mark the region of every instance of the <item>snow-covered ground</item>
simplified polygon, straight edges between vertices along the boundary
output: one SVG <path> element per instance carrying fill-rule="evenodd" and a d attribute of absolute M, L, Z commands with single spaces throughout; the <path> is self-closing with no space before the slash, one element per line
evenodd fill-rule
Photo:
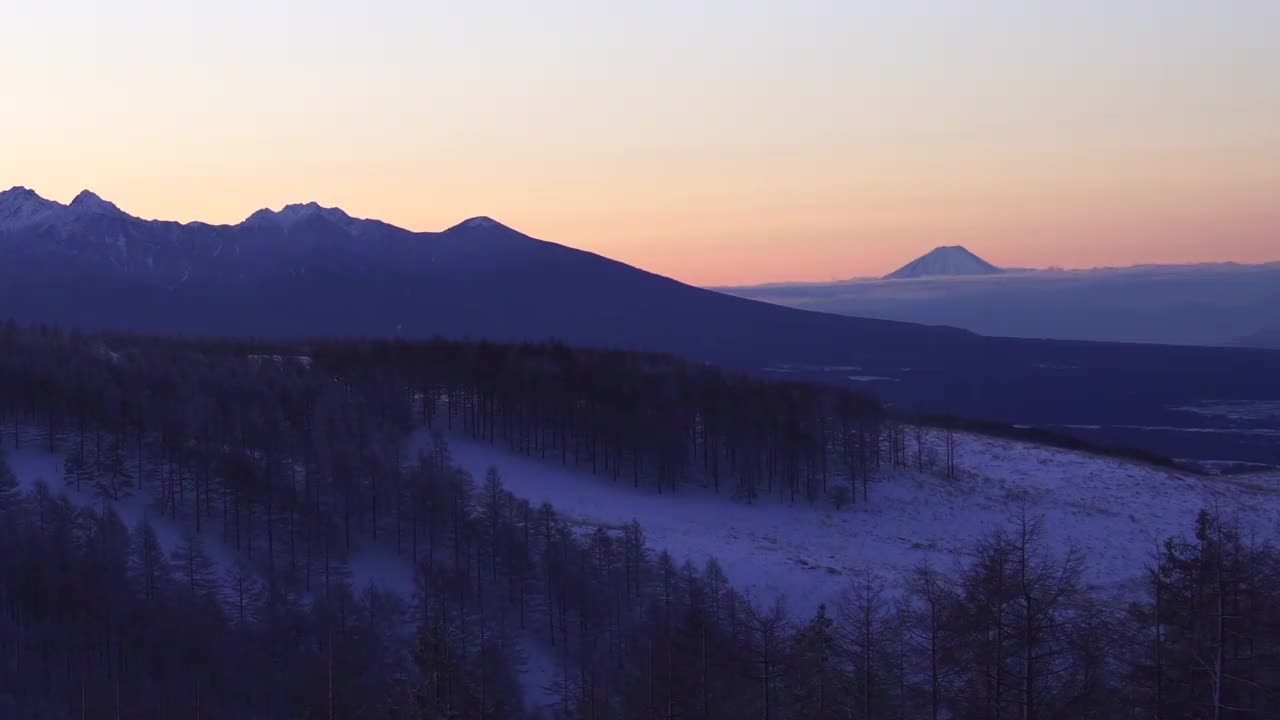
<path fill-rule="evenodd" d="M 101 508 L 104 502 L 92 494 L 86 486 L 79 491 L 65 483 L 61 457 L 47 451 L 45 447 L 35 442 L 28 442 L 18 448 L 6 448 L 6 458 L 22 490 L 28 490 L 41 480 L 47 483 L 53 495 L 65 495 L 78 507 L 91 506 Z M 174 521 L 160 511 L 153 504 L 154 498 L 146 487 L 141 491 L 130 494 L 109 503 L 126 526 L 132 530 L 144 516 L 149 519 L 163 548 L 171 553 L 193 529 L 181 520 Z M 236 565 L 234 550 L 223 544 L 220 530 L 215 523 L 209 523 L 200 534 L 202 550 L 223 571 Z"/>
<path fill-rule="evenodd" d="M 66 495 L 75 506 L 101 508 L 104 502 L 86 490 L 78 491 L 64 482 L 61 457 L 47 451 L 43 446 L 29 441 L 22 448 L 6 450 L 6 456 L 23 490 L 33 487 L 37 481 L 44 480 L 54 495 Z M 395 592 L 410 600 L 416 591 L 413 567 L 388 548 L 361 546 L 353 550 L 348 560 L 352 585 L 358 591 L 372 584 Z M 194 528 L 192 520 L 183 513 L 176 521 L 160 511 L 150 490 L 145 488 L 108 503 L 128 528 L 133 529 L 144 516 L 149 519 L 165 552 L 171 553 Z M 221 525 L 216 517 L 206 522 L 200 534 L 202 549 L 223 573 L 237 566 L 237 556 L 234 548 L 223 541 Z M 264 542 L 260 536 L 256 542 Z"/>
<path fill-rule="evenodd" d="M 507 489 L 535 503 L 550 501 L 561 515 L 582 526 L 620 526 L 636 518 L 642 525 L 650 547 L 699 564 L 715 556 L 735 586 L 765 597 L 785 595 L 793 612 L 806 615 L 822 602 L 833 602 L 855 574 L 866 568 L 892 579 L 925 559 L 946 568 L 968 553 L 976 540 L 995 527 L 1012 522 L 1020 507 L 1045 518 L 1048 540 L 1061 548 L 1072 542 L 1086 552 L 1089 581 L 1121 592 L 1139 575 L 1163 537 L 1190 533 L 1197 512 L 1211 507 L 1239 518 L 1268 538 L 1280 530 L 1280 473 L 1219 477 L 1198 476 L 1134 462 L 962 433 L 957 444 L 958 477 L 951 481 L 928 472 L 886 469 L 870 486 L 870 499 L 837 511 L 828 505 L 788 504 L 770 498 L 749 506 L 695 486 L 665 495 L 548 461 L 526 457 L 458 434 L 448 437 L 454 460 L 480 481 L 489 465 L 497 466 Z M 367 547 L 356 550 L 350 559 L 353 584 L 358 588 L 374 583 L 411 596 L 414 584 L 412 567 L 387 548 Z M 9 462 L 24 487 L 42 478 L 57 492 L 66 492 L 77 505 L 102 502 L 63 485 L 60 458 L 31 444 L 8 452 Z M 527 660 L 522 680 L 529 705 L 542 707 L 557 701 L 552 684 L 559 662 L 532 636 L 520 640 Z M 147 512 L 166 549 L 174 548 L 187 529 L 156 512 L 145 492 L 113 504 L 130 528 Z M 224 569 L 234 564 L 235 551 L 222 544 L 218 528 L 205 529 L 205 551 Z M 410 442 L 419 448 L 429 442 L 421 431 Z M 914 461 L 914 436 L 909 434 L 908 453 Z"/>
<path fill-rule="evenodd" d="M 969 551 L 976 540 L 995 527 L 1009 523 L 1024 503 L 1030 514 L 1044 516 L 1049 541 L 1061 547 L 1073 542 L 1086 553 L 1090 581 L 1116 587 L 1137 576 L 1163 537 L 1189 533 L 1200 509 L 1218 508 L 1271 537 L 1280 529 L 1280 473 L 1205 477 L 1118 459 L 962 433 L 957 444 L 958 479 L 948 480 L 933 473 L 886 469 L 870 486 L 870 498 L 838 511 L 826 504 L 784 503 L 768 498 L 750 506 L 695 486 L 660 495 L 649 487 L 633 488 L 628 480 L 613 483 L 608 477 L 521 455 L 457 434 L 448 438 L 454 459 L 480 481 L 489 465 L 498 466 L 507 489 L 536 503 L 548 501 L 575 524 L 618 527 L 635 519 L 641 523 L 650 547 L 699 564 L 715 556 L 736 586 L 764 596 L 786 595 L 795 612 L 810 612 L 818 603 L 834 599 L 853 575 L 865 567 L 892 577 L 926 559 L 946 567 Z M 414 588 L 412 567 L 385 548 L 363 547 L 350 557 L 353 584 L 358 588 L 373 582 L 411 597 Z M 31 442 L 7 451 L 9 462 L 23 487 L 41 479 L 82 506 L 102 502 L 63 484 L 60 458 Z M 188 530 L 182 518 L 175 522 L 157 511 L 145 491 L 112 504 L 130 528 L 148 514 L 165 548 L 173 549 Z M 235 551 L 222 543 L 219 527 L 205 527 L 205 551 L 224 569 L 234 564 Z M 422 432 L 411 440 L 418 448 L 428 442 Z M 908 454 L 914 459 L 914 437 L 908 438 Z"/>
<path fill-rule="evenodd" d="M 960 476 L 954 480 L 914 471 L 887 471 L 870 486 L 870 500 L 838 511 L 828 506 L 792 505 L 769 500 L 751 506 L 696 488 L 660 495 L 650 488 L 634 489 L 631 484 L 523 456 L 458 436 L 449 438 L 454 459 L 479 479 L 489 465 L 498 466 L 507 489 L 534 502 L 549 501 L 574 522 L 618 526 L 637 518 L 650 546 L 699 563 L 716 556 L 735 585 L 765 596 L 785 595 L 794 612 L 809 613 L 820 603 L 833 601 L 855 573 L 866 567 L 891 578 L 925 559 L 946 568 L 970 551 L 976 540 L 994 528 L 1011 522 L 1024 503 L 1029 514 L 1044 516 L 1048 541 L 1062 548 L 1073 542 L 1087 555 L 1089 582 L 1118 589 L 1138 576 L 1163 538 L 1191 533 L 1197 512 L 1216 507 L 1269 535 L 1280 529 L 1280 475 L 1202 477 L 1122 460 L 968 434 L 958 436 L 957 461 Z"/>
<path fill-rule="evenodd" d="M 64 483 L 61 457 L 32 439 L 19 448 L 6 448 L 6 458 L 22 490 L 29 490 L 43 479 L 54 495 L 65 495 L 77 507 L 102 507 L 103 501 L 87 490 L 79 491 Z M 396 556 L 391 548 L 366 545 L 355 548 L 348 559 L 352 585 L 358 591 L 371 585 L 394 591 L 406 599 L 412 599 L 416 591 L 414 570 L 406 558 Z M 540 639 L 529 633 L 517 637 L 524 662 L 521 677 L 526 703 L 533 708 L 546 708 L 556 704 L 560 697 L 556 685 L 560 662 Z M 192 528 L 189 519 L 172 520 L 157 509 L 153 494 L 145 489 L 109 503 L 130 530 L 145 516 L 149 519 L 166 554 L 172 552 Z M 215 519 L 205 527 L 201 535 L 203 549 L 221 573 L 237 566 L 235 549 L 222 542 L 220 525 Z"/>

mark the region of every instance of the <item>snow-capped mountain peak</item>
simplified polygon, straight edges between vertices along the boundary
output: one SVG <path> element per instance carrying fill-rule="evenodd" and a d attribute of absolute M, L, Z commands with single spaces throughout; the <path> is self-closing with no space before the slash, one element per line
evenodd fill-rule
<path fill-rule="evenodd" d="M 938 247 L 886 276 L 887 279 L 898 279 L 943 276 L 982 275 L 1000 273 L 1001 269 L 984 260 L 960 245 Z"/>
<path fill-rule="evenodd" d="M 345 218 L 350 218 L 345 212 L 338 208 L 330 208 L 319 205 L 317 202 L 312 201 L 305 203 L 298 203 L 286 205 L 278 214 L 285 219 L 300 218 L 315 214 Z"/>
<path fill-rule="evenodd" d="M 492 230 L 510 230 L 509 227 L 487 216 L 477 216 L 464 220 L 445 231 L 448 232 L 463 230 L 479 231 Z"/>
<path fill-rule="evenodd" d="M 63 225 L 85 215 L 99 215 L 126 218 L 132 218 L 114 204 L 103 199 L 89 190 L 83 190 L 67 205 L 44 198 L 28 188 L 18 186 L 0 193 L 0 229 L 14 229 L 36 225 Z"/>
<path fill-rule="evenodd" d="M 68 207 L 78 211 L 106 215 L 127 216 L 115 204 L 105 200 L 93 192 L 86 189 L 81 191 L 71 202 Z"/>
<path fill-rule="evenodd" d="M 344 211 L 335 207 L 326 207 L 313 202 L 288 204 L 278 211 L 274 211 L 266 208 L 256 211 L 244 222 L 249 223 L 274 223 L 288 229 L 302 221 L 314 217 L 322 217 L 344 228 L 349 228 L 356 221 Z"/>
<path fill-rule="evenodd" d="M 6 191 L 0 192 L 0 229 L 8 229 L 51 220 L 59 210 L 66 208 L 59 203 L 43 198 L 35 192 L 22 186 L 16 186 Z"/>

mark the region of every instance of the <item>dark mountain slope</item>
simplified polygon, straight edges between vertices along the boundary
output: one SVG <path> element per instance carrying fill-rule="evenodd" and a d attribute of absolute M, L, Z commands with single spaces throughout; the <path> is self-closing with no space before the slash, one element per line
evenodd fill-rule
<path fill-rule="evenodd" d="M 482 337 L 503 340 L 560 338 L 573 343 L 663 350 L 723 361 L 767 362 L 794 357 L 847 363 L 849 350 L 860 346 L 923 350 L 932 343 L 963 341 L 972 335 L 956 330 L 799 311 L 702 290 L 590 253 L 531 238 L 487 218 L 476 218 L 439 233 L 414 233 L 379 222 L 353 219 L 338 210 L 310 204 L 289 206 L 277 213 L 263 209 L 235 227 L 159 222 L 57 206 L 39 222 L 0 224 L 0 301 L 15 318 L 81 327 L 195 334 L 289 337 L 330 336 Z"/>

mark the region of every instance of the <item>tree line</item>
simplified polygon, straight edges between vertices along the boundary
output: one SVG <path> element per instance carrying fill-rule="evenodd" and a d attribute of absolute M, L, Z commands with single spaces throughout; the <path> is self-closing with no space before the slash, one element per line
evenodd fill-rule
<path fill-rule="evenodd" d="M 163 466 L 158 478 L 166 504 L 175 510 L 198 487 L 198 500 L 218 504 L 217 485 L 231 484 L 231 508 L 280 502 L 269 491 L 301 467 L 336 478 L 349 519 L 376 529 L 387 516 L 384 485 L 404 459 L 395 457 L 405 434 L 415 426 L 462 433 L 530 455 L 584 468 L 618 481 L 669 493 L 693 482 L 750 502 L 765 495 L 814 502 L 827 499 L 834 485 L 865 484 L 878 465 L 898 458 L 881 405 L 873 397 L 829 386 L 763 380 L 662 355 L 570 348 L 557 343 L 502 345 L 480 342 L 316 342 L 300 344 L 201 341 L 122 335 L 83 335 L 41 326 L 25 330 L 10 322 L 0 329 L 0 409 L 16 447 L 24 438 L 67 453 L 68 476 L 84 479 L 103 468 L 94 491 L 115 497 L 132 481 L 143 482 L 144 469 L 126 467 L 122 457 L 160 456 Z M 197 517 L 221 509 L 205 503 Z M 380 509 L 382 519 L 361 516 Z"/>

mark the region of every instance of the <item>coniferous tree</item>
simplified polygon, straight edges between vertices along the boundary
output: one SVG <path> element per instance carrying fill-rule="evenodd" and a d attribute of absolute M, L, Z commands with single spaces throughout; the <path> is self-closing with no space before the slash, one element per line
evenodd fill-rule
<path fill-rule="evenodd" d="M 850 706 L 842 663 L 842 653 L 833 618 L 828 615 L 825 604 L 819 606 L 814 616 L 794 636 L 787 665 L 797 669 L 791 687 L 790 704 L 800 716 L 817 720 L 847 716 Z"/>
<path fill-rule="evenodd" d="M 171 562 L 175 576 L 186 591 L 196 598 L 213 596 L 218 588 L 218 578 L 215 564 L 205 552 L 201 538 L 192 532 L 187 532 L 171 553 Z"/>
<path fill-rule="evenodd" d="M 0 517 L 4 516 L 7 512 L 16 510 L 21 499 L 18 481 L 8 462 L 4 449 L 0 446 Z"/>
<path fill-rule="evenodd" d="M 130 573 L 141 597 L 147 602 L 157 602 L 171 583 L 171 567 L 155 530 L 148 517 L 144 515 L 133 530 L 130 545 Z"/>

